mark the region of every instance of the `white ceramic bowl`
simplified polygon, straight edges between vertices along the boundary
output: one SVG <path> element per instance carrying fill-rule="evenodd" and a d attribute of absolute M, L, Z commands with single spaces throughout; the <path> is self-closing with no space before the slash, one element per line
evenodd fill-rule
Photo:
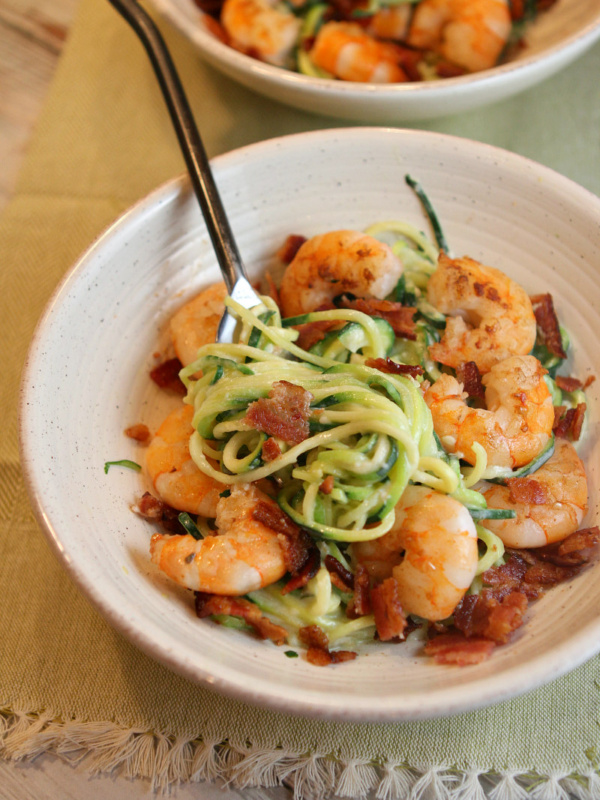
<path fill-rule="evenodd" d="M 138 446 L 122 433 L 129 424 L 146 421 L 153 429 L 171 402 L 147 377 L 170 314 L 199 289 L 220 276 L 194 196 L 183 179 L 167 183 L 120 218 L 93 245 L 68 274 L 49 303 L 35 334 L 23 379 L 21 409 L 22 458 L 34 510 L 54 550 L 77 584 L 111 623 L 147 653 L 188 678 L 250 702 L 298 714 L 350 720 L 396 720 L 444 715 L 500 701 L 563 674 L 600 650 L 600 563 L 549 593 L 529 610 L 527 624 L 486 663 L 466 668 L 439 666 L 418 654 L 419 644 L 372 646 L 370 654 L 334 668 L 316 668 L 302 658 L 286 659 L 284 649 L 195 617 L 191 594 L 163 578 L 149 562 L 148 549 L 152 526 L 132 513 L 130 505 L 143 489 L 140 474 L 115 468 L 103 474 L 105 460 L 143 459 Z M 488 146 L 438 134 L 386 129 L 355 128 L 297 135 L 256 144 L 214 159 L 215 174 L 242 254 L 252 276 L 263 272 L 272 262 L 275 250 L 289 233 L 311 235 L 340 227 L 361 228 L 380 220 L 401 218 L 428 229 L 421 206 L 403 179 L 407 172 L 420 181 L 435 205 L 454 254 L 466 254 L 504 270 L 533 293 L 552 291 L 560 318 L 569 327 L 574 343 L 573 375 L 600 374 L 599 288 L 596 273 L 600 260 L 600 200 L 554 172 L 522 158 Z M 599 381 L 591 386 L 589 433 L 581 452 L 589 467 L 591 506 L 589 525 L 597 521 L 600 490 Z"/>
<path fill-rule="evenodd" d="M 381 85 L 318 79 L 295 73 L 258 61 L 234 50 L 214 37 L 204 22 L 204 16 L 192 0 L 152 0 L 157 10 L 195 44 L 203 58 L 213 66 L 245 86 L 269 97 L 298 108 L 320 114 L 367 123 L 395 123 L 454 114 L 504 99 L 531 87 L 565 67 L 586 51 L 600 36 L 600 5 L 597 0 L 561 0 L 531 26 L 526 35 L 527 46 L 510 62 L 481 73 L 434 82 Z"/>

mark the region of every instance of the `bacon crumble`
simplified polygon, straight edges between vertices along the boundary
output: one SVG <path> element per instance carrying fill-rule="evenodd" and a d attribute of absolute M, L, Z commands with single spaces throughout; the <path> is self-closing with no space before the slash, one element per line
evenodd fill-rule
<path fill-rule="evenodd" d="M 183 533 L 184 530 L 178 519 L 179 511 L 155 497 L 150 492 L 145 492 L 139 500 L 133 510 L 141 516 L 146 519 L 159 523 L 164 530 L 169 533 Z"/>
<path fill-rule="evenodd" d="M 162 389 L 169 390 L 182 395 L 186 395 L 186 389 L 179 377 L 179 373 L 183 366 L 177 357 L 165 361 L 153 368 L 150 372 L 151 379 Z"/>
<path fill-rule="evenodd" d="M 463 390 L 467 393 L 469 397 L 478 398 L 484 398 L 485 392 L 481 378 L 481 374 L 475 361 L 469 361 L 458 365 L 456 369 L 456 376 L 458 381 L 463 384 Z"/>
<path fill-rule="evenodd" d="M 324 560 L 324 564 L 330 575 L 332 582 L 341 590 L 347 592 L 353 591 L 354 587 L 354 575 L 336 558 L 328 554 Z"/>
<path fill-rule="evenodd" d="M 319 485 L 319 490 L 322 494 L 329 495 L 333 491 L 334 487 L 334 475 L 330 475 Z"/>
<path fill-rule="evenodd" d="M 303 564 L 281 590 L 282 596 L 290 592 L 303 587 L 316 575 L 320 567 L 320 550 L 313 544 L 308 547 L 307 555 Z"/>
<path fill-rule="evenodd" d="M 370 578 L 367 570 L 364 566 L 359 564 L 355 571 L 353 583 L 353 597 L 346 609 L 346 615 L 352 619 L 367 615 L 371 612 Z"/>
<path fill-rule="evenodd" d="M 423 374 L 423 368 L 419 365 L 410 365 L 397 363 L 390 358 L 370 358 L 365 361 L 365 366 L 376 369 L 384 373 L 398 375 L 408 375 L 415 378 Z"/>
<path fill-rule="evenodd" d="M 308 239 L 302 235 L 290 234 L 286 238 L 283 244 L 276 253 L 277 257 L 286 265 L 290 263 L 295 257 L 299 249 Z"/>
<path fill-rule="evenodd" d="M 322 320 L 318 321 L 310 322 L 295 327 L 299 332 L 299 336 L 295 343 L 304 350 L 308 350 L 313 346 L 320 341 L 325 338 L 326 334 L 339 326 L 339 320 Z M 317 309 L 320 310 L 327 310 L 325 309 Z"/>
<path fill-rule="evenodd" d="M 340 299 L 341 307 L 360 311 L 372 317 L 380 317 L 389 323 L 398 337 L 416 341 L 416 324 L 413 319 L 417 308 L 404 306 L 400 303 L 386 300 L 379 300 L 375 298 L 357 298 L 349 299 L 345 297 Z"/>
<path fill-rule="evenodd" d="M 195 591 L 195 608 L 198 618 L 221 615 L 239 617 L 252 627 L 260 638 L 272 640 L 276 645 L 282 645 L 287 641 L 288 633 L 284 628 L 274 623 L 267 617 L 263 615 L 258 606 L 244 598 L 225 595 L 217 595 Z"/>
<path fill-rule="evenodd" d="M 592 527 L 578 530 L 560 542 L 538 549 L 537 554 L 543 560 L 548 560 L 559 566 L 581 566 L 589 562 L 596 555 L 600 541 L 600 529 L 597 525 Z"/>
<path fill-rule="evenodd" d="M 293 444 L 299 444 L 310 436 L 309 424 L 310 407 L 313 397 L 311 393 L 305 390 L 301 386 L 282 380 L 273 384 L 267 398 L 260 398 L 249 405 L 244 420 L 254 428 Z"/>
<path fill-rule="evenodd" d="M 564 438 L 569 438 L 576 442 L 580 438 L 587 407 L 586 403 L 580 403 L 574 408 L 567 409 L 565 406 L 558 406 L 554 408 L 555 417 L 553 425 L 553 432 L 557 437 Z"/>
<path fill-rule="evenodd" d="M 467 666 L 483 662 L 489 658 L 496 646 L 495 642 L 482 638 L 468 638 L 457 632 L 439 634 L 427 642 L 424 649 L 425 654 L 431 656 L 438 664 L 454 664 L 458 666 Z"/>
<path fill-rule="evenodd" d="M 570 393 L 582 388 L 582 382 L 576 378 L 558 375 L 555 378 L 556 384 L 560 390 Z"/>
<path fill-rule="evenodd" d="M 299 637 L 301 641 L 307 648 L 307 660 L 314 665 L 319 666 L 326 666 L 351 660 L 354 660 L 357 656 L 356 652 L 344 650 L 334 651 L 330 651 L 328 638 L 325 632 L 317 625 L 311 625 L 299 629 Z"/>
<path fill-rule="evenodd" d="M 282 452 L 280 447 L 276 440 L 270 437 L 262 444 L 261 454 L 263 461 L 270 462 L 275 460 L 280 456 Z"/>
<path fill-rule="evenodd" d="M 523 617 L 528 605 L 527 595 L 519 591 L 512 591 L 498 599 L 493 593 L 484 590 L 478 594 L 465 595 L 454 613 L 454 626 L 468 638 L 475 637 L 481 637 L 499 644 L 505 644 L 511 633 L 523 624 Z"/>
<path fill-rule="evenodd" d="M 406 617 L 399 600 L 397 582 L 394 578 L 388 578 L 379 585 L 371 589 L 370 598 L 378 636 L 381 641 L 388 641 L 392 639 L 405 639 L 404 633 L 407 623 Z"/>
<path fill-rule="evenodd" d="M 511 502 L 517 504 L 535 504 L 535 505 L 547 503 L 549 499 L 547 492 L 544 486 L 536 480 L 530 477 L 525 477 L 521 478 L 516 478 L 508 479 L 506 483 L 509 489 L 509 497 Z"/>
<path fill-rule="evenodd" d="M 145 424 L 137 423 L 125 429 L 124 433 L 128 437 L 143 444 L 148 442 L 151 436 L 150 430 Z"/>
<path fill-rule="evenodd" d="M 252 518 L 269 528 L 279 535 L 279 539 L 283 550 L 284 558 L 287 569 L 292 575 L 296 575 L 303 569 L 315 546 L 309 534 L 301 528 L 273 502 L 259 500 L 252 511 Z"/>
<path fill-rule="evenodd" d="M 545 346 L 552 355 L 562 359 L 567 357 L 562 345 L 562 341 L 558 319 L 555 311 L 552 296 L 549 294 L 541 294 L 530 297 L 537 324 L 543 338 Z"/>

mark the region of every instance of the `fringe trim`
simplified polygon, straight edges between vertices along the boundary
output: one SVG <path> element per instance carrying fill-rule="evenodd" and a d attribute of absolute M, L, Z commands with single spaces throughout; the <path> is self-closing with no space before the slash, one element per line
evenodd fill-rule
<path fill-rule="evenodd" d="M 501 773 L 484 772 L 473 769 L 459 770 L 451 766 L 409 765 L 356 759 L 345 760 L 326 754 L 295 753 L 278 749 L 265 749 L 250 745 L 246 748 L 235 747 L 227 742 L 191 740 L 166 735 L 161 732 L 125 729 L 111 722 L 104 723 L 57 719 L 50 713 L 37 714 L 0 709 L 0 757 L 11 760 L 33 759 L 44 752 L 54 752 L 73 764 L 84 761 L 90 774 L 119 773 L 129 778 L 147 778 L 154 792 L 165 794 L 175 785 L 190 782 L 217 782 L 238 789 L 288 787 L 292 800 L 321 800 L 334 797 L 358 800 L 369 797 L 375 800 L 570 800 L 600 800 L 600 772 L 591 768 L 587 774 L 570 775 L 555 773 L 543 776 L 506 770 Z"/>

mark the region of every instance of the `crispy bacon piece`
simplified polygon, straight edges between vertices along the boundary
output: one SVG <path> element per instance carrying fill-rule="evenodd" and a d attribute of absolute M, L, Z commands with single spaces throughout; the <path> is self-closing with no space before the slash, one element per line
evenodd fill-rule
<path fill-rule="evenodd" d="M 357 655 L 355 652 L 342 650 L 338 651 L 330 651 L 328 638 L 324 631 L 317 625 L 303 627 L 299 629 L 299 637 L 303 644 L 307 645 L 307 660 L 314 665 L 319 666 L 327 666 L 331 664 L 340 663 L 355 659 Z"/>
<path fill-rule="evenodd" d="M 329 331 L 339 327 L 339 321 L 335 320 L 322 320 L 313 322 L 305 323 L 297 327 L 299 334 L 296 344 L 304 350 L 309 350 L 313 345 L 322 340 Z"/>
<path fill-rule="evenodd" d="M 389 358 L 372 358 L 365 361 L 365 366 L 376 369 L 387 374 L 404 375 L 408 375 L 414 378 L 423 374 L 423 368 L 418 365 L 412 365 L 400 364 Z"/>
<path fill-rule="evenodd" d="M 509 558 L 504 565 L 490 568 L 482 576 L 484 584 L 492 588 L 483 590 L 499 598 L 514 590 L 521 591 L 531 600 L 537 598 L 548 588 L 573 577 L 595 554 L 596 545 L 600 538 L 599 532 L 594 527 L 575 532 L 561 542 L 545 547 L 525 550 L 507 549 L 506 553 Z"/>
<path fill-rule="evenodd" d="M 252 512 L 252 518 L 275 531 L 291 538 L 296 538 L 300 535 L 301 529 L 290 517 L 273 502 L 267 502 L 263 500 L 259 500 L 256 504 Z"/>
<path fill-rule="evenodd" d="M 320 567 L 320 552 L 313 543 L 308 549 L 307 557 L 302 566 L 285 585 L 280 591 L 284 595 L 294 590 L 304 587 L 317 573 Z"/>
<path fill-rule="evenodd" d="M 153 368 L 150 373 L 151 378 L 160 388 L 169 390 L 182 395 L 186 395 L 186 390 L 184 385 L 179 378 L 179 372 L 182 368 L 181 362 L 176 357 L 165 361 Z"/>
<path fill-rule="evenodd" d="M 571 429 L 571 437 L 573 441 L 578 441 L 580 437 L 585 417 L 585 413 L 587 409 L 587 405 L 584 403 L 579 403 L 576 407 Z"/>
<path fill-rule="evenodd" d="M 301 529 L 298 525 L 273 502 L 259 500 L 252 512 L 252 518 L 279 534 L 284 553 L 284 558 L 288 571 L 295 575 L 303 569 L 309 557 L 314 544 L 309 534 Z"/>
<path fill-rule="evenodd" d="M 353 591 L 354 585 L 354 575 L 337 559 L 331 555 L 327 555 L 324 560 L 324 565 L 330 574 L 332 582 L 342 591 L 349 592 Z"/>
<path fill-rule="evenodd" d="M 346 612 L 348 617 L 353 619 L 371 613 L 371 607 L 370 580 L 368 570 L 362 565 L 358 565 L 355 572 L 353 582 L 353 588 L 354 594 L 351 602 L 347 605 Z"/>
<path fill-rule="evenodd" d="M 510 556 L 504 564 L 492 567 L 482 574 L 483 584 L 492 588 L 485 591 L 499 599 L 508 594 L 514 590 L 521 590 L 523 579 L 528 567 L 528 563 L 526 559 L 526 551 L 520 551 L 519 553 L 507 551 Z"/>
<path fill-rule="evenodd" d="M 538 327 L 543 337 L 546 347 L 551 354 L 562 359 L 567 357 L 562 345 L 561 337 L 558 319 L 555 312 L 552 296 L 549 294 L 534 295 L 530 298 Z"/>
<path fill-rule="evenodd" d="M 460 633 L 454 632 L 436 636 L 425 644 L 424 652 L 440 664 L 455 664 L 459 666 L 465 666 L 480 663 L 488 659 L 496 646 L 494 642 L 483 638 L 467 638 Z"/>
<path fill-rule="evenodd" d="M 598 526 L 577 530 L 562 541 L 536 550 L 537 555 L 543 560 L 547 560 L 559 566 L 581 566 L 587 563 L 596 556 L 600 539 L 600 530 Z"/>
<path fill-rule="evenodd" d="M 543 504 L 548 502 L 548 497 L 545 487 L 533 478 L 527 477 L 508 479 L 506 483 L 509 489 L 509 497 L 511 502 L 517 504 Z"/>
<path fill-rule="evenodd" d="M 578 567 L 572 566 L 561 566 L 551 562 L 541 561 L 529 567 L 524 578 L 525 582 L 541 589 L 548 588 L 556 585 L 575 576 L 579 571 Z"/>
<path fill-rule="evenodd" d="M 269 462 L 273 461 L 281 455 L 281 449 L 279 445 L 276 440 L 272 438 L 269 438 L 263 443 L 261 453 L 263 460 Z"/>
<path fill-rule="evenodd" d="M 555 407 L 555 417 L 553 427 L 553 431 L 556 436 L 563 438 L 569 438 L 576 442 L 580 437 L 587 407 L 586 403 L 579 403 L 577 407 L 568 409 L 564 406 Z"/>
<path fill-rule="evenodd" d="M 461 363 L 456 369 L 456 374 L 457 380 L 463 384 L 463 389 L 470 397 L 479 398 L 484 398 L 485 392 L 481 379 L 481 375 L 475 361 Z"/>
<path fill-rule="evenodd" d="M 282 645 L 287 641 L 288 633 L 284 628 L 272 622 L 268 617 L 264 616 L 257 606 L 244 598 L 211 594 L 200 592 L 195 592 L 195 606 L 197 617 L 202 618 L 214 615 L 223 615 L 239 617 L 252 627 L 260 638 L 272 640 L 276 645 Z"/>
<path fill-rule="evenodd" d="M 388 578 L 379 585 L 373 588 L 370 595 L 377 633 L 380 640 L 385 641 L 398 638 L 403 639 L 407 621 L 398 597 L 397 584 L 395 578 Z"/>
<path fill-rule="evenodd" d="M 138 423 L 128 427 L 124 432 L 126 436 L 141 443 L 146 443 L 151 437 L 150 431 L 145 424 Z"/>
<path fill-rule="evenodd" d="M 325 649 L 328 648 L 329 644 L 328 638 L 325 632 L 317 624 L 300 628 L 299 633 L 299 637 L 303 644 L 309 647 L 317 647 Z"/>
<path fill-rule="evenodd" d="M 566 406 L 554 406 L 554 414 L 553 431 L 556 435 L 557 430 L 561 424 L 561 421 L 567 409 Z"/>
<path fill-rule="evenodd" d="M 267 398 L 261 398 L 250 404 L 244 420 L 253 427 L 270 435 L 280 438 L 289 443 L 299 444 L 310 436 L 309 427 L 310 405 L 313 398 L 312 394 L 301 387 L 283 380 L 273 384 Z"/>
<path fill-rule="evenodd" d="M 283 244 L 277 252 L 277 257 L 285 264 L 289 264 L 293 260 L 301 246 L 307 241 L 306 237 L 300 235 L 290 234 L 285 240 Z"/>
<path fill-rule="evenodd" d="M 358 310 L 372 317 L 380 317 L 387 321 L 392 327 L 397 337 L 416 340 L 416 329 L 413 317 L 416 312 L 416 308 L 404 306 L 400 303 L 372 298 L 358 298 L 352 299 L 342 298 L 340 302 L 342 307 Z"/>
<path fill-rule="evenodd" d="M 506 643 L 511 633 L 523 624 L 523 617 L 528 605 L 528 600 L 524 593 L 517 591 L 513 591 L 498 599 L 491 593 L 484 590 L 478 594 L 465 595 L 454 613 L 454 626 L 468 638 L 479 637 L 501 644 Z"/>
<path fill-rule="evenodd" d="M 331 494 L 334 488 L 334 475 L 330 475 L 320 484 L 319 491 L 326 495 Z"/>
<path fill-rule="evenodd" d="M 138 501 L 134 511 L 144 518 L 159 523 L 168 533 L 177 533 L 182 534 L 184 530 L 178 520 L 178 516 L 180 512 L 148 492 L 146 492 Z"/>
<path fill-rule="evenodd" d="M 566 392 L 572 392 L 582 388 L 582 382 L 576 378 L 558 375 L 555 377 L 555 381 L 559 389 Z"/>

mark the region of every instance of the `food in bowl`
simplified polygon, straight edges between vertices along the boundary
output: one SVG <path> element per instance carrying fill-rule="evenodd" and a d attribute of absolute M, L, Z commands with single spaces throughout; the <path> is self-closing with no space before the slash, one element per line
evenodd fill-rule
<path fill-rule="evenodd" d="M 584 430 L 587 382 L 559 374 L 567 356 L 568 336 L 558 323 L 550 294 L 529 297 L 513 279 L 470 258 L 452 258 L 434 213 L 430 209 L 437 244 L 406 222 L 380 222 L 365 232 L 338 230 L 312 237 L 291 236 L 279 252 L 285 268 L 281 282 L 250 312 L 229 299 L 222 283 L 207 288 L 174 315 L 170 328 L 177 360 L 168 360 L 153 375 L 164 386 L 176 364 L 186 398 L 160 425 L 146 452 L 146 469 L 155 493 L 142 496 L 135 510 L 169 528 L 152 536 L 151 559 L 174 581 L 194 591 L 197 614 L 232 627 L 247 627 L 283 646 L 305 646 L 310 663 L 322 665 L 355 659 L 357 646 L 373 640 L 402 641 L 417 628 L 427 639 L 424 650 L 440 663 L 471 664 L 485 660 L 521 626 L 528 604 L 550 586 L 573 577 L 591 558 L 600 537 L 598 528 L 580 528 L 587 510 L 587 477 L 575 447 Z M 236 344 L 214 343 L 224 306 L 239 316 L 242 331 Z"/>
<path fill-rule="evenodd" d="M 276 3 L 271 0 L 195 0 L 206 14 L 210 29 L 228 45 L 259 60 L 313 77 L 372 83 L 400 83 L 448 78 L 490 69 L 500 63 L 522 46 L 524 33 L 537 16 L 554 4 L 556 0 L 370 0 L 331 0 L 327 2 L 310 2 L 303 0 Z"/>

